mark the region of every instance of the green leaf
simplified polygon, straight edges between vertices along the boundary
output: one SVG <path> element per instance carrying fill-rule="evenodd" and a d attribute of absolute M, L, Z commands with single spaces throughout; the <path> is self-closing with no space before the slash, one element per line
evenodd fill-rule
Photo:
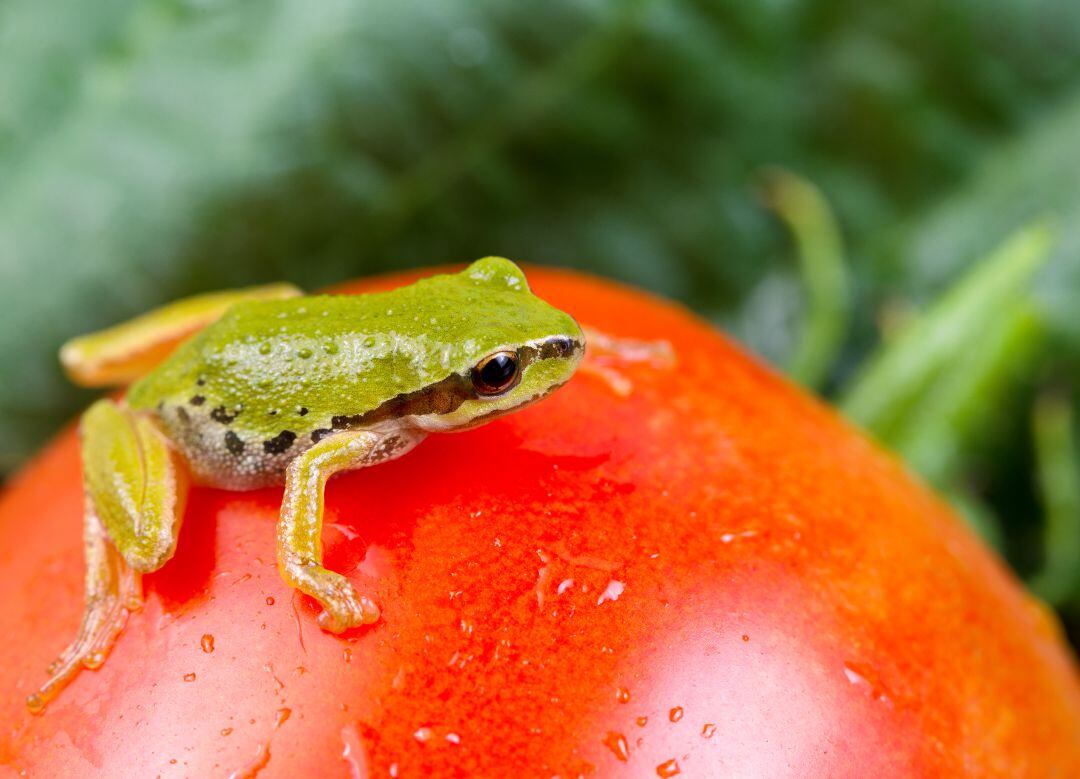
<path fill-rule="evenodd" d="M 1030 280 L 1045 258 L 1050 245 L 1050 229 L 1044 224 L 1036 224 L 1019 231 L 943 295 L 930 310 L 911 321 L 870 359 L 843 396 L 841 407 L 847 415 L 885 441 L 892 441 L 906 434 L 905 426 L 918 402 L 945 371 L 951 370 L 994 323 L 999 321 L 1003 312 L 1027 298 Z"/>

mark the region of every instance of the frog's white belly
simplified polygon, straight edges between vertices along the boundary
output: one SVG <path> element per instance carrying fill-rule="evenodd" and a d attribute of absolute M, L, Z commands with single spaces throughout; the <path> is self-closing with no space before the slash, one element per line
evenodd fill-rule
<path fill-rule="evenodd" d="M 282 430 L 269 436 L 263 431 L 253 431 L 236 421 L 226 422 L 213 418 L 210 412 L 187 405 L 164 405 L 154 412 L 159 423 L 187 463 L 193 479 L 199 484 L 233 490 L 248 490 L 283 484 L 288 464 L 328 434 L 328 429 Z M 367 466 L 402 456 L 425 436 L 422 432 L 399 420 L 389 420 L 366 429 L 378 438 Z"/>

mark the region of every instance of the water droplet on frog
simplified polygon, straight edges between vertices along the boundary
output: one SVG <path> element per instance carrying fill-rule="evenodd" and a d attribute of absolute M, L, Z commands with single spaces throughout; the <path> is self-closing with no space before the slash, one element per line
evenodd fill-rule
<path fill-rule="evenodd" d="M 629 690 L 624 687 L 619 687 L 616 693 L 616 697 L 617 701 L 621 703 L 625 703 L 629 702 L 631 697 Z"/>
<path fill-rule="evenodd" d="M 352 658 L 352 649 L 346 646 L 343 650 L 343 658 L 345 663 L 350 663 Z"/>
<path fill-rule="evenodd" d="M 674 723 L 682 719 L 684 713 L 682 707 L 677 707 L 672 708 L 669 712 L 669 720 Z"/>
<path fill-rule="evenodd" d="M 196 674 L 193 672 L 189 672 L 182 677 L 185 682 L 192 682 L 196 680 Z"/>
<path fill-rule="evenodd" d="M 324 351 L 329 355 L 334 355 L 339 352 L 339 348 L 337 344 L 333 342 L 329 342 L 324 347 Z"/>
<path fill-rule="evenodd" d="M 663 779 L 675 776 L 681 773 L 681 769 L 676 759 L 673 758 L 661 764 L 656 767 L 656 774 Z"/>
<path fill-rule="evenodd" d="M 101 667 L 105 660 L 105 653 L 101 651 L 95 651 L 83 658 L 82 663 L 85 668 L 92 670 L 94 670 Z"/>
<path fill-rule="evenodd" d="M 750 638 L 748 634 L 743 634 L 742 637 L 742 641 L 745 642 L 749 642 Z"/>
<path fill-rule="evenodd" d="M 46 703 L 44 699 L 38 694 L 30 694 L 26 700 L 26 705 L 29 711 L 34 714 L 39 714 L 44 710 Z"/>
<path fill-rule="evenodd" d="M 620 761 L 627 762 L 629 757 L 629 749 L 627 741 L 624 735 L 610 730 L 605 737 L 602 743 L 610 749 Z"/>
<path fill-rule="evenodd" d="M 204 653 L 213 653 L 215 646 L 215 641 L 213 635 L 209 634 L 204 634 L 201 638 L 200 645 Z"/>
<path fill-rule="evenodd" d="M 260 345 L 258 352 L 263 355 L 267 355 L 271 353 L 272 349 L 272 345 L 268 342 L 265 342 Z"/>
<path fill-rule="evenodd" d="M 266 604 L 269 605 L 274 605 L 275 601 L 274 597 L 272 596 L 267 596 L 265 600 Z"/>
<path fill-rule="evenodd" d="M 221 729 L 220 734 L 221 736 L 226 737 L 230 735 L 233 731 L 233 727 L 228 727 Z"/>
<path fill-rule="evenodd" d="M 640 727 L 645 727 L 648 721 L 648 717 L 644 716 L 640 716 L 635 719 L 636 724 Z"/>
<path fill-rule="evenodd" d="M 706 723 L 703 727 L 701 734 L 704 738 L 710 738 L 716 733 L 717 727 L 715 724 L 710 723 Z"/>
<path fill-rule="evenodd" d="M 297 355 L 303 359 L 307 359 L 311 357 L 313 353 L 311 349 L 306 347 L 298 350 Z"/>

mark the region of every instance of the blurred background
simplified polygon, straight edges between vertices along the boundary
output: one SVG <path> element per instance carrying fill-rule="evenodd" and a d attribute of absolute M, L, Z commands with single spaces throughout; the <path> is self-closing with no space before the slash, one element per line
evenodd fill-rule
<path fill-rule="evenodd" d="M 55 352 L 62 341 L 196 291 L 286 278 L 308 288 L 395 268 L 468 260 L 487 254 L 588 270 L 682 301 L 865 426 L 950 499 L 1039 595 L 1058 608 L 1075 644 L 1080 635 L 1080 475 L 1075 424 L 1080 353 L 1080 4 L 1073 0 L 895 0 L 887 4 L 842 0 L 764 0 L 736 3 L 696 0 L 554 0 L 532 5 L 500 0 L 263 0 L 95 0 L 6 0 L 0 9 L 0 467 L 8 474 L 88 403 L 59 373 Z"/>

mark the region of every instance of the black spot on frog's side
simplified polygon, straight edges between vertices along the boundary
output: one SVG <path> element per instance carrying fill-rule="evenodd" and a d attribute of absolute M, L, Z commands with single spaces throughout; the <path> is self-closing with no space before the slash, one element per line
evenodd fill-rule
<path fill-rule="evenodd" d="M 191 423 L 190 417 L 186 409 L 182 406 L 177 405 L 176 408 L 176 412 L 177 416 L 182 423 L 186 425 Z"/>
<path fill-rule="evenodd" d="M 283 430 L 278 435 L 263 442 L 263 446 L 266 453 L 271 454 L 281 454 L 288 450 L 294 442 L 297 436 L 293 431 L 287 430 Z"/>
<path fill-rule="evenodd" d="M 367 461 L 373 463 L 378 463 L 390 457 L 396 450 L 400 448 L 401 442 L 397 436 L 390 436 L 380 441 L 367 457 Z"/>
<path fill-rule="evenodd" d="M 245 451 L 245 442 L 234 432 L 230 430 L 225 433 L 224 438 L 226 448 L 231 454 L 239 456 Z"/>
<path fill-rule="evenodd" d="M 324 438 L 334 432 L 334 430 L 327 428 L 320 428 L 312 431 L 311 436 L 312 443 L 317 443 Z"/>
<path fill-rule="evenodd" d="M 305 416 L 309 411 L 306 407 L 300 407 L 298 410 L 298 415 L 301 416 Z"/>
<path fill-rule="evenodd" d="M 200 406 L 204 404 L 206 400 L 204 396 L 200 395 L 195 395 L 190 398 L 190 404 L 194 406 Z"/>
<path fill-rule="evenodd" d="M 228 412 L 224 406 L 219 406 L 210 411 L 210 418 L 222 424 L 230 424 L 239 414 L 239 410 L 231 414 Z"/>

